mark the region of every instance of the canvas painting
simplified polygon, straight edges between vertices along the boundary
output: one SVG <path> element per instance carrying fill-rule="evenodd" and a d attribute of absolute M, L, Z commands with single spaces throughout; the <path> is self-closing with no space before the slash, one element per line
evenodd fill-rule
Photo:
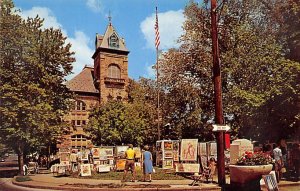
<path fill-rule="evenodd" d="M 210 155 L 217 155 L 217 145 L 214 141 L 213 143 L 210 143 Z"/>
<path fill-rule="evenodd" d="M 171 159 L 167 159 L 169 160 L 163 160 L 163 163 L 162 168 L 165 169 L 169 169 L 173 168 L 173 160 Z"/>
<path fill-rule="evenodd" d="M 179 152 L 178 151 L 174 151 L 173 154 L 173 158 L 174 162 L 178 162 L 179 160 Z"/>
<path fill-rule="evenodd" d="M 91 151 L 92 149 L 93 158 L 100 158 L 100 148 L 92 148 Z"/>
<path fill-rule="evenodd" d="M 128 146 L 118 146 L 116 147 L 117 155 L 118 157 L 125 158 L 125 153 L 128 148 Z"/>
<path fill-rule="evenodd" d="M 179 141 L 173 141 L 173 150 L 175 151 L 179 151 Z"/>
<path fill-rule="evenodd" d="M 164 158 L 169 159 L 169 158 L 173 158 L 173 151 L 165 151 L 164 154 Z"/>
<path fill-rule="evenodd" d="M 105 148 L 105 152 L 107 157 L 113 157 L 113 148 Z"/>
<path fill-rule="evenodd" d="M 197 151 L 198 139 L 182 139 L 181 144 L 181 151 L 180 153 L 181 161 L 196 161 L 197 159 Z"/>
<path fill-rule="evenodd" d="M 82 164 L 80 168 L 81 170 L 81 176 L 91 176 L 91 165 L 89 164 Z"/>
<path fill-rule="evenodd" d="M 207 144 L 205 143 L 199 143 L 198 147 L 199 145 L 199 152 L 200 156 L 206 156 L 207 154 L 207 149 L 206 148 Z"/>
<path fill-rule="evenodd" d="M 88 149 L 84 149 L 82 150 L 81 151 L 81 160 L 88 160 L 89 149 L 88 151 Z"/>
<path fill-rule="evenodd" d="M 171 141 L 164 141 L 163 144 L 164 146 L 164 150 L 173 150 L 173 142 Z"/>

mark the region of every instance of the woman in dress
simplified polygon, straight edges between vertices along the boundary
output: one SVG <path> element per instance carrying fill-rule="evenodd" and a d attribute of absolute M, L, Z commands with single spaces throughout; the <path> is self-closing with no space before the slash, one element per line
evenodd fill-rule
<path fill-rule="evenodd" d="M 153 161 L 151 152 L 149 152 L 149 146 L 146 145 L 144 148 L 145 152 L 144 150 L 142 157 L 143 163 L 143 181 L 146 181 L 146 177 L 148 173 L 149 177 L 149 180 L 148 181 L 151 182 L 152 180 L 151 174 L 153 171 L 153 164 L 152 160 Z"/>

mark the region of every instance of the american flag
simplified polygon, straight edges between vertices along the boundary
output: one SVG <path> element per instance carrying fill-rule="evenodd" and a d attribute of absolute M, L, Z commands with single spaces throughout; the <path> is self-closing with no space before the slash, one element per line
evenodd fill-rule
<path fill-rule="evenodd" d="M 159 32 L 158 19 L 157 10 L 157 6 L 156 9 L 156 17 L 155 28 L 154 26 L 155 30 L 155 46 L 157 50 L 160 44 L 160 37 Z"/>

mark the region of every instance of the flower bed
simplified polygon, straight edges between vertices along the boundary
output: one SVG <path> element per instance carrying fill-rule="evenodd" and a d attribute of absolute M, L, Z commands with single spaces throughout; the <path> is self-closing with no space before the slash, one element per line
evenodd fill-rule
<path fill-rule="evenodd" d="M 274 162 L 270 155 L 260 152 L 254 152 L 254 153 L 246 151 L 238 160 L 236 165 L 246 166 L 250 166 L 261 165 L 273 164 Z"/>

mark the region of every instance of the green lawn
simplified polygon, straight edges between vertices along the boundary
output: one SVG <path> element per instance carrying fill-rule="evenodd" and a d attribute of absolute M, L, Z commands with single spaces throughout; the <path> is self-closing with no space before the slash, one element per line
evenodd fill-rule
<path fill-rule="evenodd" d="M 78 174 L 78 173 L 71 174 L 71 177 L 93 179 L 113 180 L 121 180 L 123 176 L 124 172 L 122 171 L 114 172 L 116 171 L 109 171 L 111 172 L 103 173 L 92 173 L 94 174 L 90 177 L 80 177 Z M 186 179 L 185 177 L 177 174 L 176 175 L 174 171 L 167 171 L 159 168 L 155 168 L 156 172 L 152 174 L 152 179 L 155 180 L 181 180 Z M 137 180 L 142 180 L 143 174 L 141 170 L 139 169 L 136 170 Z M 127 177 L 128 180 L 130 180 L 131 176 L 131 174 L 132 173 L 128 172 Z"/>

